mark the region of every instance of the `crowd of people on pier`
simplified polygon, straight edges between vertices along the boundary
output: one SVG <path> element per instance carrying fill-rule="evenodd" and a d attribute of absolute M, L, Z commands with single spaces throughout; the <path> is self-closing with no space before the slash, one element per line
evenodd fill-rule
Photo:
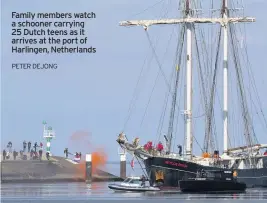
<path fill-rule="evenodd" d="M 23 149 L 18 152 L 14 149 L 12 147 L 12 143 L 10 140 L 8 143 L 6 149 L 3 150 L 3 160 L 10 160 L 13 153 L 13 160 L 16 160 L 19 155 L 20 157 L 20 159 L 23 160 L 31 159 L 32 160 L 42 159 L 43 151 L 43 144 L 41 141 L 39 144 L 36 142 L 32 145 L 31 141 L 27 142 L 24 139 L 22 148 Z M 49 161 L 49 154 L 47 151 L 46 156 L 46 157 Z"/>

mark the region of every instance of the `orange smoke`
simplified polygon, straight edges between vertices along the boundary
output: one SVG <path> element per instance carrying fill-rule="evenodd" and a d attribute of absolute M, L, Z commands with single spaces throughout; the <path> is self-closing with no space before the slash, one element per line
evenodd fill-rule
<path fill-rule="evenodd" d="M 91 141 L 91 133 L 84 131 L 78 131 L 74 133 L 73 133 L 71 137 L 70 138 L 70 143 L 69 141 L 70 147 L 70 151 L 75 149 L 79 149 L 80 152 L 81 150 L 84 158 L 86 153 L 91 153 L 92 155 L 92 172 L 93 174 L 97 174 L 97 168 L 102 167 L 100 168 L 104 169 L 107 161 L 107 155 L 104 150 L 105 149 L 94 146 Z M 77 173 L 80 175 L 84 176 L 85 174 L 86 165 L 85 164 L 85 160 L 81 160 L 80 164 L 78 165 L 78 169 Z M 83 150 L 84 147 L 84 152 Z"/>
<path fill-rule="evenodd" d="M 92 173 L 95 173 L 96 172 L 96 168 L 101 167 L 105 167 L 105 165 L 107 161 L 107 156 L 105 152 L 103 151 L 105 150 L 100 149 L 92 153 Z"/>
<path fill-rule="evenodd" d="M 97 170 L 100 166 L 103 169 L 106 165 L 107 160 L 107 156 L 103 149 L 100 149 L 92 153 L 92 175 L 97 174 Z M 80 162 L 78 169 L 78 173 L 84 175 L 85 175 L 86 166 L 86 162 L 84 160 Z"/>

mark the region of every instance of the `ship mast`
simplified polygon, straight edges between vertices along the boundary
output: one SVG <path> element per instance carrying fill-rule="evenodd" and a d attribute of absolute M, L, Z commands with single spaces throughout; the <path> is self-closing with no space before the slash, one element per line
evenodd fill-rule
<path fill-rule="evenodd" d="M 221 24 L 224 28 L 224 110 L 225 114 L 224 119 L 224 135 L 224 141 L 226 140 L 224 147 L 224 149 L 227 149 L 227 133 L 228 129 L 227 122 L 227 65 L 227 26 L 229 23 L 248 22 L 255 22 L 255 18 L 247 17 L 228 17 L 227 13 L 227 9 L 224 9 L 224 14 L 222 18 L 195 18 L 190 15 L 190 3 L 189 5 L 190 0 L 186 0 L 186 18 L 176 19 L 171 19 L 149 20 L 129 20 L 120 22 L 120 26 L 143 26 L 146 32 L 148 27 L 153 25 L 184 24 L 185 22 L 187 29 L 187 64 L 186 71 L 187 69 L 186 84 L 186 113 L 185 111 L 186 117 L 186 155 L 190 160 L 192 156 L 192 28 L 194 23 L 217 23 Z M 226 0 L 223 0 L 224 4 L 223 8 L 227 8 L 227 4 Z M 171 144 L 171 139 L 167 141 Z M 169 145 L 168 143 L 168 147 L 172 147 Z"/>
<path fill-rule="evenodd" d="M 186 78 L 186 109 L 185 113 L 186 125 L 186 154 L 187 158 L 191 159 L 192 157 L 192 27 L 192 23 L 186 23 L 187 35 L 187 49 Z M 186 15 L 187 19 L 191 19 L 189 0 L 187 0 L 186 3 Z"/>
<path fill-rule="evenodd" d="M 223 130 L 224 144 L 223 149 L 224 147 L 224 153 L 227 153 L 228 147 L 228 24 L 224 24 L 223 26 L 224 42 L 223 40 L 224 45 L 223 46 L 224 50 L 223 67 L 223 103 Z M 228 18 L 228 0 L 223 0 L 222 11 L 223 18 L 226 22 Z"/>

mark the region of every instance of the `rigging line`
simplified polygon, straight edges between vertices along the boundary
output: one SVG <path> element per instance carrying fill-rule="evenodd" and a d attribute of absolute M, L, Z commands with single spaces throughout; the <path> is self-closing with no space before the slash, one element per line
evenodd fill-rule
<path fill-rule="evenodd" d="M 254 128 L 252 124 L 252 121 L 249 115 L 249 114 L 248 110 L 249 111 L 246 101 L 247 103 L 246 99 L 243 99 L 244 101 L 247 113 L 247 117 L 249 118 L 247 118 L 249 123 L 247 124 L 251 124 L 250 125 L 252 129 L 253 135 L 254 133 L 254 139 L 257 141 L 255 142 L 259 142 L 257 140 L 256 134 L 255 136 Z M 234 34 L 237 39 L 237 37 L 234 29 Z M 243 80 L 243 76 L 241 75 L 242 80 Z M 244 89 L 244 88 L 242 85 L 243 89 Z M 240 66 L 240 61 L 239 64 Z M 242 71 L 241 69 L 240 71 Z M 237 45 L 236 46 L 237 48 Z"/>
<path fill-rule="evenodd" d="M 207 117 L 207 129 L 208 127 L 206 136 L 205 134 L 206 145 L 205 150 L 208 150 L 207 142 L 211 139 L 212 139 L 210 134 L 212 130 L 211 121 L 214 114 L 213 114 L 214 96 L 216 84 L 217 71 L 218 67 L 218 57 L 220 48 L 221 38 L 221 32 L 222 30 L 220 26 L 219 35 L 217 36 L 219 36 L 217 48 L 216 55 L 215 63 L 215 67 L 213 76 L 211 93 L 209 102 L 210 101 Z M 207 138 L 208 140 L 206 140 Z"/>
<path fill-rule="evenodd" d="M 167 4 L 166 8 L 167 7 L 166 9 L 165 7 L 166 11 L 165 9 L 165 14 L 163 14 L 163 18 L 165 18 L 169 12 L 169 8 L 168 7 L 170 3 L 170 0 L 167 1 L 169 2 L 166 2 Z M 162 10 L 163 10 L 164 7 L 162 5 Z M 165 4 L 164 3 L 164 5 L 165 5 Z M 162 11 L 161 11 L 161 12 L 162 12 Z"/>
<path fill-rule="evenodd" d="M 166 112 L 168 102 L 170 93 L 170 88 L 169 91 L 165 93 L 165 102 L 164 104 L 162 113 L 160 118 L 159 123 L 157 130 L 158 139 L 159 141 L 160 136 L 162 133 L 163 124 Z M 177 43 L 176 55 L 176 59 L 175 58 L 173 66 L 175 66 L 176 61 L 177 60 L 177 56 L 179 51 L 178 50 L 179 43 Z M 172 81 L 173 77 L 175 74 L 175 68 L 172 73 L 171 71 L 170 81 Z M 182 30 L 181 30 L 180 36 L 181 35 L 185 32 L 182 32 L 183 28 L 184 30 L 184 25 Z M 184 38 L 184 37 L 185 36 L 181 37 Z M 178 37 L 179 39 L 179 36 Z"/>
<path fill-rule="evenodd" d="M 230 25 L 231 39 L 234 52 L 233 53 L 235 66 L 237 78 L 239 80 L 237 80 L 239 87 L 241 99 L 242 109 L 242 113 L 246 130 L 245 134 L 248 144 L 248 145 L 252 145 L 252 139 L 250 136 L 250 127 L 254 135 L 254 139 L 257 141 L 253 127 L 251 124 L 250 118 L 248 114 L 247 104 L 246 101 L 244 89 L 242 81 L 243 81 L 242 75 L 242 71 L 240 68 L 240 63 L 237 58 L 238 51 L 234 42 L 234 38 L 232 37 L 236 37 L 234 30 L 232 32 L 232 26 Z"/>
<path fill-rule="evenodd" d="M 182 30 L 181 30 L 183 38 L 182 36 L 180 43 L 182 44 L 178 43 L 177 50 L 177 60 L 178 69 L 175 74 L 175 81 L 174 92 L 173 97 L 171 110 L 169 123 L 168 132 L 169 140 L 170 138 L 168 145 L 168 150 L 172 149 L 171 148 L 171 145 L 173 129 L 173 125 L 174 115 L 176 107 L 177 93 L 178 86 L 180 73 L 180 68 L 182 56 L 182 51 L 184 44 L 185 29 L 185 25 L 184 23 Z M 179 49 L 179 45 L 181 45 L 180 47 L 180 51 Z"/>
<path fill-rule="evenodd" d="M 147 110 L 149 105 L 154 91 L 157 83 L 157 81 L 160 75 L 160 71 L 159 70 L 153 86 L 149 99 L 145 109 L 145 111 L 142 118 L 140 126 L 140 130 L 141 129 L 146 115 L 147 114 Z"/>
<path fill-rule="evenodd" d="M 134 93 L 131 101 L 129 107 L 128 112 L 128 116 L 126 118 L 126 122 L 125 120 L 124 126 L 122 131 L 124 131 L 132 114 L 132 112 L 136 104 L 136 102 L 139 96 L 141 91 L 137 91 L 138 89 L 137 90 L 141 77 L 142 79 L 142 73 L 144 70 L 145 65 L 147 58 L 148 60 L 148 54 L 146 58 L 144 61 L 141 72 L 140 73 L 137 83 L 135 87 Z M 148 64 L 148 68 L 147 71 L 149 71 L 151 67 L 151 65 L 150 65 L 153 58 L 153 52 L 152 55 L 150 59 Z M 156 43 L 156 47 L 159 41 L 159 38 L 157 38 Z"/>
<path fill-rule="evenodd" d="M 152 97 L 152 95 L 156 86 L 158 78 L 159 78 L 160 74 L 160 70 L 159 70 L 154 84 L 152 90 L 151 94 L 150 95 L 148 103 L 147 103 L 145 111 L 141 122 L 140 127 L 141 128 L 143 124 L 147 111 L 149 105 Z M 168 49 L 168 48 L 170 44 L 173 34 L 173 31 L 171 35 L 172 36 L 170 36 L 166 50 L 164 54 L 164 58 L 167 53 Z"/>
<path fill-rule="evenodd" d="M 131 17 L 129 18 L 134 17 L 143 13 L 154 7 L 159 4 L 167 0 L 161 0 L 152 5 L 148 7 L 142 11 L 138 13 L 131 16 L 129 16 Z"/>
<path fill-rule="evenodd" d="M 133 96 L 131 102 L 130 100 L 130 104 L 128 110 L 128 115 L 126 121 L 124 125 L 123 130 L 124 132 L 124 128 L 125 129 L 129 119 L 130 119 L 130 115 L 132 114 L 130 114 L 132 107 L 133 109 L 133 105 L 134 99 L 137 93 L 137 88 L 139 84 L 141 78 L 145 65 L 146 61 L 148 57 L 148 55 L 144 61 L 142 68 L 139 75 L 138 80 L 135 87 Z"/>
<path fill-rule="evenodd" d="M 179 118 L 180 118 L 179 114 L 177 113 L 176 119 L 177 119 L 175 128 L 174 137 L 175 142 L 174 143 L 176 143 L 177 131 L 179 122 Z M 179 100 L 177 107 L 178 105 L 178 109 L 180 109 L 180 105 L 181 99 L 180 100 L 182 92 L 181 90 L 180 93 L 179 98 L 178 102 Z M 173 143 L 173 148 L 172 151 L 174 151 L 174 146 L 175 146 Z M 181 71 L 185 70 L 183 69 L 181 69 Z M 182 76 L 181 81 L 183 78 Z M 182 80 L 181 83 L 182 85 Z M 180 73 L 182 74 L 184 73 Z"/>
<path fill-rule="evenodd" d="M 131 116 L 131 114 L 135 106 L 135 102 L 137 99 L 140 93 L 140 92 L 141 91 L 137 92 L 137 88 L 141 78 L 142 73 L 144 69 L 145 63 L 148 57 L 148 55 L 144 62 L 142 69 L 140 73 L 138 81 L 135 88 L 133 97 L 130 103 L 130 105 L 128 111 L 128 115 L 126 121 L 124 125 L 123 130 L 124 131 Z M 166 11 L 165 15 L 167 15 L 168 11 Z M 157 3 L 163 2 L 161 1 Z M 151 60 L 150 61 L 151 63 Z"/>
<path fill-rule="evenodd" d="M 193 136 L 192 136 L 194 139 L 196 143 L 199 147 L 203 154 L 204 151 L 200 144 L 199 143 L 194 135 L 194 131 L 193 133 L 194 129 L 192 129 L 192 132 Z"/>
<path fill-rule="evenodd" d="M 141 164 L 140 163 L 139 159 L 137 158 L 139 157 L 136 158 L 140 166 L 141 166 L 142 170 L 147 178 L 149 180 L 150 180 L 147 173 L 145 172 Z"/>
<path fill-rule="evenodd" d="M 205 90 L 203 81 L 204 81 L 202 73 L 201 65 L 200 60 L 199 51 L 199 47 L 198 47 L 196 35 L 194 35 L 195 39 L 195 43 L 198 62 L 199 70 L 198 68 L 199 72 L 198 70 L 200 76 L 201 84 L 201 88 L 200 93 L 202 89 L 202 93 L 204 96 L 203 95 L 204 99 L 203 99 L 204 101 L 204 106 L 206 113 L 207 116 L 208 114 L 208 106 L 206 100 L 206 92 Z M 195 30 L 195 26 L 193 26 L 194 32 Z"/>
<path fill-rule="evenodd" d="M 149 41 L 149 43 L 154 53 L 156 61 L 157 61 L 159 68 L 165 80 L 166 85 L 169 87 L 170 90 L 170 85 L 167 80 L 163 70 L 162 69 L 161 65 L 158 58 L 155 50 L 153 46 L 150 38 L 147 31 L 145 31 L 147 37 Z"/>
<path fill-rule="evenodd" d="M 248 71 L 250 72 L 249 77 L 251 76 L 252 82 L 252 86 L 254 86 L 254 89 L 258 103 L 260 107 L 260 110 L 262 114 L 266 127 L 267 127 L 267 121 L 262 109 L 262 104 L 258 93 L 256 84 L 254 76 L 251 65 L 251 63 L 248 56 L 247 46 L 246 39 L 244 45 L 245 46 L 246 60 L 247 58 L 248 66 Z M 245 39 L 247 38 L 246 35 L 246 28 L 244 23 L 244 27 L 245 33 L 244 31 Z"/>
<path fill-rule="evenodd" d="M 166 92 L 165 97 L 165 106 L 163 112 L 162 112 L 160 120 L 157 131 L 158 139 L 159 140 L 161 133 L 162 135 L 163 122 L 165 117 L 166 111 L 167 106 L 170 93 L 168 92 Z M 179 54 L 177 54 L 183 52 L 178 50 L 182 49 L 180 50 L 182 50 L 183 46 L 178 41 L 177 45 L 176 54 L 175 53 L 176 57 L 177 58 L 175 58 L 173 66 L 175 66 Z M 184 24 L 180 32 L 181 39 L 180 42 L 184 39 L 185 33 L 185 24 Z M 172 79 L 175 74 L 177 70 L 175 69 L 173 69 L 173 72 L 172 72 L 170 81 L 172 81 Z M 179 49 L 180 45 L 182 46 L 181 48 L 180 47 Z M 178 66 L 180 66 L 179 64 Z M 178 37 L 179 39 L 179 36 Z M 179 107 L 178 108 L 179 110 Z"/>

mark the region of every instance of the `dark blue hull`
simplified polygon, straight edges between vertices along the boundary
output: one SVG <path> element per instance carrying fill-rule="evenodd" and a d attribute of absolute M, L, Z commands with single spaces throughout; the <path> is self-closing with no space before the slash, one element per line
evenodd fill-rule
<path fill-rule="evenodd" d="M 192 193 L 192 192 L 196 193 L 200 193 L 205 192 L 203 193 L 210 192 L 226 192 L 227 190 L 227 193 L 232 192 L 244 192 L 246 189 L 246 184 L 237 182 L 235 181 L 227 181 L 205 180 L 188 180 L 184 181 L 181 181 L 179 182 L 180 188 L 182 192 L 188 192 Z"/>
<path fill-rule="evenodd" d="M 145 167 L 152 184 L 160 182 L 165 186 L 172 187 L 179 187 L 179 181 L 190 178 L 195 178 L 197 171 L 203 170 L 217 170 L 221 168 L 217 167 L 213 167 L 205 166 L 198 164 L 186 161 L 169 158 L 161 157 L 155 157 L 144 160 Z M 237 173 L 237 178 L 238 182 L 244 182 L 248 188 L 255 187 L 267 187 L 267 156 L 264 159 L 264 168 L 256 169 L 236 169 Z M 159 175 L 162 171 L 163 177 Z"/>

